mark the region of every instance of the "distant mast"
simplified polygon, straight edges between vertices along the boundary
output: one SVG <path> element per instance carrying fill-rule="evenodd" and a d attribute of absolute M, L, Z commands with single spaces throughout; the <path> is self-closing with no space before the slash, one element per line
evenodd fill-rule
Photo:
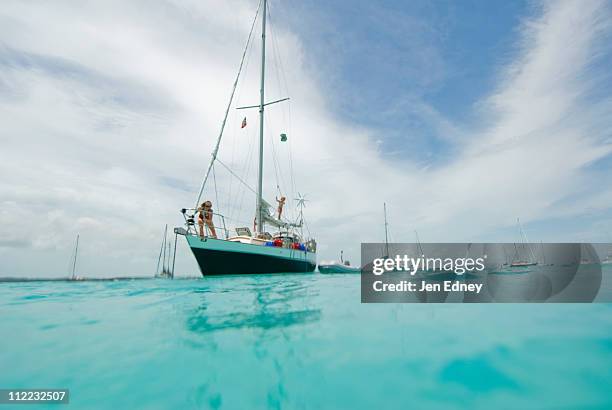
<path fill-rule="evenodd" d="M 388 224 L 387 220 L 386 203 L 383 203 L 384 211 L 384 217 L 385 237 L 385 250 L 386 254 L 385 257 L 387 258 L 389 257 L 389 253 L 388 234 Z"/>
<path fill-rule="evenodd" d="M 528 248 L 530 256 L 531 256 L 531 261 L 534 262 L 536 261 L 535 255 L 526 235 L 520 222 L 520 218 L 517 218 L 517 225 L 518 225 L 521 238 L 521 240 L 523 243 L 523 249 Z"/>
<path fill-rule="evenodd" d="M 76 267 L 78 251 L 79 238 L 79 234 L 77 234 L 75 247 L 75 251 L 73 263 L 72 268 L 71 279 L 73 279 L 73 281 L 76 277 Z"/>

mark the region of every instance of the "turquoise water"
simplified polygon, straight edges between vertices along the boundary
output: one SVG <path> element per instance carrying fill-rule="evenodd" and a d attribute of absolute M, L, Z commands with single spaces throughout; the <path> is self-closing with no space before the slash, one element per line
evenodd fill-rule
<path fill-rule="evenodd" d="M 444 408 L 556 408 L 612 408 L 612 304 L 553 305 L 473 305 L 361 304 L 359 275 L 313 275 L 224 276 L 202 279 L 89 282 L 36 282 L 0 283 L 0 388 L 70 388 L 71 408 L 96 409 L 176 409 L 205 408 L 242 409 L 273 408 L 301 409 Z"/>

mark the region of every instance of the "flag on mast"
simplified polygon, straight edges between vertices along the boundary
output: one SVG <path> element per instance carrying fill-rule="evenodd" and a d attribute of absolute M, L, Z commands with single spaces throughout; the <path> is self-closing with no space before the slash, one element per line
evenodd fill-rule
<path fill-rule="evenodd" d="M 245 116 L 244 118 L 241 125 L 241 129 L 246 127 L 247 125 L 247 120 Z"/>

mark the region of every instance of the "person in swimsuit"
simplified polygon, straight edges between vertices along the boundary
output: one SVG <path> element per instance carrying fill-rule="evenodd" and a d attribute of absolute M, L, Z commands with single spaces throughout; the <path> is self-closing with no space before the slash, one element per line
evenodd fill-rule
<path fill-rule="evenodd" d="M 212 219 L 213 215 L 212 204 L 210 201 L 204 201 L 198 209 L 198 221 L 200 237 L 204 239 L 204 226 L 206 226 L 210 232 L 212 237 L 216 239 L 217 237 L 216 233 Z"/>
<path fill-rule="evenodd" d="M 277 214 L 278 212 L 278 218 L 280 221 L 284 205 L 286 200 L 285 196 L 281 196 L 280 201 L 277 197 L 276 200 L 278 203 Z"/>

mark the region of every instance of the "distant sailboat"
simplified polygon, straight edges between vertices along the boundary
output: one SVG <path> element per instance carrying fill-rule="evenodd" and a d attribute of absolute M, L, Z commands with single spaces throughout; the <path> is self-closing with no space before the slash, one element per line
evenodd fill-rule
<path fill-rule="evenodd" d="M 358 267 L 351 266 L 348 260 L 345 261 L 343 257 L 343 252 L 341 249 L 340 258 L 340 263 L 336 262 L 327 263 L 323 263 L 318 265 L 318 269 L 320 273 L 328 274 L 331 273 L 360 273 L 361 269 Z"/>
<path fill-rule="evenodd" d="M 415 236 L 418 253 L 417 257 L 424 257 L 424 251 L 421 244 L 419 236 L 418 231 L 415 230 Z"/>
<path fill-rule="evenodd" d="M 521 267 L 534 266 L 538 264 L 532 249 L 528 241 L 521 224 L 519 218 L 517 218 L 517 223 L 520 235 L 521 243 L 519 247 L 514 243 L 515 253 L 513 259 L 514 260 L 510 263 L 510 267 Z"/>
<path fill-rule="evenodd" d="M 73 252 L 73 256 L 71 260 L 71 265 L 70 280 L 82 280 L 82 278 L 78 276 L 77 277 L 76 270 L 78 254 L 79 238 L 79 234 L 77 234 L 76 238 L 75 247 Z"/>
<path fill-rule="evenodd" d="M 334 261 L 327 263 L 324 262 L 318 265 L 318 269 L 320 273 L 360 273 L 362 268 L 350 266 L 350 262 L 343 259 L 343 252 L 341 249 L 340 258 L 340 263 Z M 384 246 L 382 253 L 382 258 L 385 259 L 389 258 L 388 226 L 386 206 L 386 203 L 383 203 L 385 239 Z"/>
<path fill-rule="evenodd" d="M 170 262 L 171 246 L 167 239 L 168 237 L 168 227 L 166 223 L 165 227 L 161 245 L 160 252 L 158 259 L 155 277 L 162 278 L 172 278 L 173 274 L 170 268 Z M 161 272 L 160 269 L 160 263 L 161 265 Z"/>
<path fill-rule="evenodd" d="M 612 237 L 611 239 L 609 232 L 608 235 L 608 249 L 607 254 L 605 258 L 601 260 L 601 264 L 612 264 Z"/>
<path fill-rule="evenodd" d="M 547 263 L 546 258 L 545 248 L 542 241 L 540 242 L 541 256 L 542 260 L 541 265 L 544 266 L 551 266 L 554 264 L 550 263 Z"/>
<path fill-rule="evenodd" d="M 589 265 L 597 263 L 601 263 L 597 254 L 591 244 L 584 242 L 582 242 L 580 246 L 581 255 L 581 259 L 579 263 L 581 265 Z"/>
<path fill-rule="evenodd" d="M 601 264 L 612 264 L 612 249 L 610 250 L 609 250 L 606 256 L 602 261 L 601 259 Z"/>

